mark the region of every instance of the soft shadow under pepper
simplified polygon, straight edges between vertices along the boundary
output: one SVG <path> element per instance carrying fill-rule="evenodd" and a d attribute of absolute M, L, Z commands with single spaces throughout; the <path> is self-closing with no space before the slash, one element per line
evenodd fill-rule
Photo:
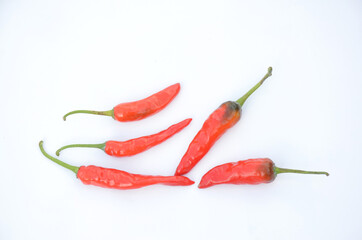
<path fill-rule="evenodd" d="M 123 190 L 130 189 L 134 189 L 156 184 L 160 184 L 174 186 L 185 186 L 192 185 L 194 182 L 188 178 L 183 176 L 158 176 L 146 175 L 134 174 L 119 170 L 115 169 L 105 168 L 100 167 L 91 165 L 78 167 L 70 165 L 55 158 L 46 153 L 43 147 L 43 141 L 40 141 L 39 144 L 40 149 L 43 155 L 52 161 L 72 171 L 76 174 L 77 178 L 81 180 L 84 184 L 97 186 L 107 188 L 119 189 Z"/>

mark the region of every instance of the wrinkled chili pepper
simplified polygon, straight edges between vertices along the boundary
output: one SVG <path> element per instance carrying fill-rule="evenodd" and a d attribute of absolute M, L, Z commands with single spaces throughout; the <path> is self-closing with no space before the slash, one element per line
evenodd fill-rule
<path fill-rule="evenodd" d="M 212 113 L 204 123 L 202 127 L 192 141 L 189 146 L 186 152 L 182 158 L 176 170 L 175 175 L 183 175 L 189 172 L 206 154 L 218 139 L 230 128 L 236 124 L 239 120 L 241 116 L 241 108 L 249 96 L 257 89 L 261 86 L 266 79 L 272 75 L 272 69 L 270 66 L 267 73 L 254 87 L 249 90 L 246 94 L 236 101 L 228 101 L 224 103 Z"/>
<path fill-rule="evenodd" d="M 176 96 L 180 90 L 180 84 L 176 83 L 144 99 L 132 102 L 122 103 L 116 106 L 112 110 L 104 111 L 82 110 L 72 111 L 63 116 L 63 120 L 66 120 L 67 116 L 78 113 L 82 113 L 100 115 L 110 116 L 116 120 L 123 122 L 139 120 L 143 119 L 152 115 L 158 112 L 167 106 Z"/>
<path fill-rule="evenodd" d="M 97 186 L 107 188 L 120 189 L 124 190 L 129 189 L 134 189 L 156 184 L 161 184 L 173 186 L 185 186 L 192 185 L 194 182 L 188 178 L 183 176 L 157 176 L 134 174 L 119 170 L 115 169 L 105 168 L 100 167 L 91 165 L 78 167 L 70 165 L 55 158 L 46 153 L 43 147 L 43 141 L 40 141 L 39 145 L 40 149 L 44 156 L 56 163 L 72 171 L 76 174 L 77 178 L 81 180 L 84 184 Z"/>
<path fill-rule="evenodd" d="M 316 174 L 323 174 L 329 177 L 329 173 L 325 172 L 315 171 L 309 171 L 290 169 L 280 168 L 276 167 L 272 160 L 268 158 L 259 158 L 257 159 L 251 159 L 235 162 L 228 163 L 217 166 L 208 171 L 202 178 L 199 184 L 198 188 L 207 188 L 219 184 L 253 184 L 268 183 L 272 182 L 276 178 L 277 174 L 284 173 Z"/>
<path fill-rule="evenodd" d="M 180 131 L 184 128 L 193 120 L 189 118 L 171 126 L 167 129 L 155 134 L 141 137 L 124 141 L 108 141 L 104 143 L 98 144 L 75 144 L 67 145 L 62 147 L 56 151 L 56 155 L 59 156 L 60 151 L 69 148 L 79 147 L 96 148 L 100 149 L 104 151 L 109 155 L 119 157 L 128 156 L 132 156 L 147 150 L 152 147 L 161 143 Z"/>

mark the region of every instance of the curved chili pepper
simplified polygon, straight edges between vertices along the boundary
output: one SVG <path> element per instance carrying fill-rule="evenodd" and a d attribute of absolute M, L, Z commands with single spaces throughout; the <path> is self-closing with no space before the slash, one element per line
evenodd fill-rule
<path fill-rule="evenodd" d="M 72 111 L 63 116 L 63 120 L 66 120 L 67 116 L 78 113 L 82 113 L 100 115 L 110 116 L 116 120 L 123 122 L 139 120 L 143 119 L 152 115 L 158 112 L 167 106 L 176 96 L 180 90 L 180 84 L 176 83 L 144 99 L 132 102 L 122 103 L 116 106 L 112 110 L 104 111 L 82 110 Z"/>
<path fill-rule="evenodd" d="M 213 186 L 219 184 L 253 184 L 268 183 L 272 182 L 276 178 L 277 174 L 284 173 L 316 174 L 323 174 L 329 177 L 329 173 L 325 172 L 313 171 L 309 171 L 289 169 L 281 168 L 276 167 L 272 160 L 268 158 L 260 158 L 256 159 L 251 159 L 235 162 L 228 163 L 217 166 L 208 171 L 202 178 L 199 184 L 198 188 L 205 188 Z"/>
<path fill-rule="evenodd" d="M 130 189 L 134 189 L 156 184 L 161 184 L 173 186 L 185 186 L 192 185 L 194 182 L 188 178 L 183 176 L 157 176 L 134 174 L 119 170 L 115 169 L 105 168 L 100 167 L 91 165 L 78 167 L 70 165 L 55 158 L 46 153 L 43 147 L 43 141 L 40 141 L 39 146 L 41 151 L 45 157 L 58 164 L 72 171 L 76 174 L 77 178 L 81 180 L 84 184 L 89 185 L 93 185 L 106 188 L 120 189 L 123 190 Z"/>
<path fill-rule="evenodd" d="M 218 139 L 230 128 L 236 124 L 239 120 L 241 116 L 241 108 L 249 96 L 257 89 L 261 86 L 266 79 L 272 75 L 272 69 L 270 66 L 267 73 L 253 88 L 249 90 L 246 94 L 236 101 L 228 101 L 224 103 L 212 113 L 204 123 L 202 127 L 192 141 L 189 146 L 186 152 L 182 158 L 176 170 L 175 175 L 183 175 L 189 172 L 206 154 Z"/>
<path fill-rule="evenodd" d="M 129 156 L 135 155 L 144 151 L 152 147 L 161 143 L 180 131 L 187 126 L 192 121 L 191 117 L 171 126 L 167 129 L 155 134 L 141 137 L 125 141 L 108 141 L 104 143 L 98 144 L 75 144 L 67 145 L 62 147 L 55 152 L 58 157 L 61 151 L 68 148 L 81 147 L 93 148 L 97 148 L 102 150 L 109 155 L 118 157 Z"/>

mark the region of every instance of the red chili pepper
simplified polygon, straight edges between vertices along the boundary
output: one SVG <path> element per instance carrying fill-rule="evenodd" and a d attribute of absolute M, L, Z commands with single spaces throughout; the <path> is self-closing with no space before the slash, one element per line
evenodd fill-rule
<path fill-rule="evenodd" d="M 309 171 L 289 169 L 281 168 L 276 167 L 274 163 L 268 158 L 259 158 L 257 159 L 252 159 L 224 164 L 214 167 L 203 176 L 198 187 L 201 188 L 205 188 L 213 186 L 219 184 L 253 184 L 268 183 L 272 182 L 276 178 L 277 174 L 284 173 L 290 173 L 313 174 L 324 174 L 329 177 L 329 173 L 325 172 L 313 171 Z"/>
<path fill-rule="evenodd" d="M 77 176 L 84 184 L 89 185 L 93 185 L 102 187 L 106 188 L 121 189 L 134 189 L 156 184 L 161 184 L 173 186 L 185 186 L 192 185 L 194 182 L 188 178 L 183 176 L 157 176 L 134 174 L 119 170 L 94 166 L 93 165 L 87 166 L 76 167 L 63 162 L 53 157 L 46 153 L 43 147 L 43 140 L 39 144 L 40 149 L 44 156 L 56 163 L 74 172 Z"/>
<path fill-rule="evenodd" d="M 105 111 L 79 110 L 68 112 L 63 118 L 65 122 L 66 117 L 72 114 L 81 113 L 100 115 L 110 116 L 116 120 L 123 122 L 139 120 L 143 119 L 154 114 L 158 112 L 167 106 L 176 96 L 180 90 L 180 84 L 176 83 L 144 99 L 132 102 L 122 103 L 118 105 L 111 110 Z"/>
<path fill-rule="evenodd" d="M 272 69 L 270 66 L 267 73 L 253 88 L 249 90 L 246 94 L 236 101 L 229 101 L 224 103 L 212 113 L 204 123 L 202 127 L 192 141 L 189 146 L 186 152 L 182 158 L 176 170 L 175 175 L 183 175 L 189 172 L 206 154 L 218 139 L 230 128 L 236 124 L 239 120 L 241 116 L 241 108 L 247 99 L 255 90 L 259 88 L 266 79 L 272 75 Z"/>
<path fill-rule="evenodd" d="M 180 131 L 184 128 L 193 120 L 189 118 L 171 126 L 167 129 L 155 134 L 141 137 L 125 141 L 108 141 L 104 143 L 98 144 L 75 144 L 67 145 L 62 147 L 56 151 L 56 155 L 59 156 L 60 151 L 69 148 L 79 147 L 96 148 L 100 149 L 104 151 L 109 155 L 118 157 L 129 156 L 135 155 L 144 151 L 156 145 L 161 143 Z"/>

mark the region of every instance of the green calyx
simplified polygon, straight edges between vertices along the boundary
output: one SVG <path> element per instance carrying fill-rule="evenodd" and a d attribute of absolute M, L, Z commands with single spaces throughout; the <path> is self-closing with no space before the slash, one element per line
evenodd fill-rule
<path fill-rule="evenodd" d="M 254 92 L 262 85 L 265 80 L 271 76 L 272 76 L 272 67 L 270 67 L 269 66 L 268 71 L 262 79 L 252 88 L 249 91 L 236 101 L 237 102 L 238 102 L 240 106 L 244 106 L 243 105 L 250 95 Z"/>
<path fill-rule="evenodd" d="M 73 166 L 66 163 L 58 159 L 51 156 L 46 152 L 45 151 L 43 147 L 43 141 L 40 141 L 39 143 L 39 147 L 42 153 L 45 157 L 58 164 L 65 168 L 66 168 L 72 171 L 76 174 L 78 173 L 79 167 Z"/>
<path fill-rule="evenodd" d="M 70 148 L 75 148 L 79 147 L 86 148 L 96 148 L 100 149 L 104 151 L 105 147 L 106 144 L 104 143 L 100 143 L 102 144 L 72 144 L 64 146 L 60 148 L 56 151 L 56 155 L 59 156 L 60 152 L 65 149 Z"/>
<path fill-rule="evenodd" d="M 66 121 L 67 116 L 74 114 L 80 113 L 91 114 L 97 115 L 112 116 L 110 117 L 114 118 L 114 113 L 113 109 L 111 110 L 105 111 L 101 111 L 85 110 L 78 110 L 72 111 L 68 113 L 63 116 L 63 120 Z"/>

